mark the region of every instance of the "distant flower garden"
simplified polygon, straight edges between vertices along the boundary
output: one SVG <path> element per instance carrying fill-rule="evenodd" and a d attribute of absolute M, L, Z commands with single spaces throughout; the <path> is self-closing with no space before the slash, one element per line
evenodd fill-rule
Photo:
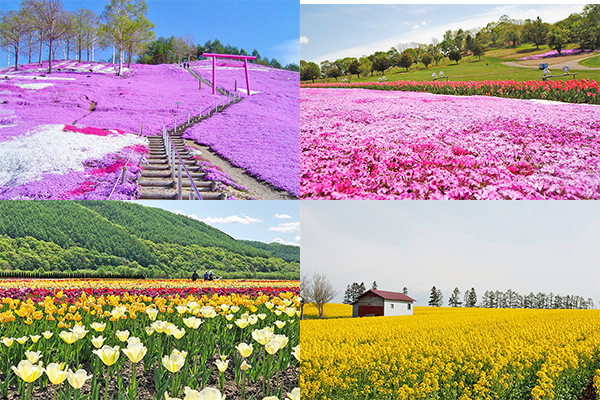
<path fill-rule="evenodd" d="M 556 57 L 564 56 L 573 55 L 581 53 L 587 53 L 592 51 L 590 50 L 586 50 L 582 51 L 581 49 L 567 49 L 563 50 L 559 53 L 555 50 L 550 51 L 545 53 L 535 55 L 519 58 L 516 60 L 533 60 L 549 58 Z"/>

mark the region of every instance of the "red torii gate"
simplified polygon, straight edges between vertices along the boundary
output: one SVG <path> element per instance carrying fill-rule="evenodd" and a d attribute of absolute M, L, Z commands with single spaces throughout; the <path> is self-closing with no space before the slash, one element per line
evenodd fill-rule
<path fill-rule="evenodd" d="M 256 56 L 247 56 L 239 55 L 223 54 L 203 53 L 202 56 L 205 57 L 212 57 L 212 93 L 215 94 L 216 88 L 216 57 L 222 58 L 243 59 L 244 61 L 245 75 L 246 79 L 247 91 L 248 96 L 250 96 L 249 79 L 247 64 L 247 60 L 256 60 Z"/>

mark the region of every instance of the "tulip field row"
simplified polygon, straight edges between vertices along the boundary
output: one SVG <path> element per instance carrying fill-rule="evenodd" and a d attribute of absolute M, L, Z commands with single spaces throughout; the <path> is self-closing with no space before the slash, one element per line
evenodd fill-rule
<path fill-rule="evenodd" d="M 297 282 L 291 282 L 290 291 L 259 284 L 249 292 L 240 286 L 227 293 L 216 285 L 203 292 L 199 284 L 164 287 L 163 282 L 136 291 L 129 281 L 119 291 L 117 281 L 103 291 L 95 281 L 65 281 L 68 289 L 50 288 L 46 282 L 19 296 L 5 288 L 0 295 L 0 397 L 79 399 L 226 399 L 299 399 L 299 303 Z M 11 286 L 11 281 L 1 281 L 0 287 Z M 14 287 L 22 285 L 23 281 L 12 281 Z M 93 287 L 85 290 L 90 282 Z"/>
<path fill-rule="evenodd" d="M 301 329 L 303 357 L 300 377 L 303 399 L 457 399 L 466 400 L 473 399 L 541 400 L 578 398 L 589 384 L 595 385 L 596 392 L 600 394 L 600 333 L 598 326 L 600 310 L 525 310 L 415 307 L 414 316 L 330 319 L 301 321 Z"/>
<path fill-rule="evenodd" d="M 305 199 L 600 199 L 600 106 L 588 104 L 569 104 L 539 100 L 508 99 L 485 96 L 459 96 L 397 91 L 382 91 L 359 89 L 301 89 L 301 197 Z"/>
<path fill-rule="evenodd" d="M 307 84 L 300 85 L 306 88 L 360 88 L 376 90 L 420 92 L 426 92 L 436 94 L 441 94 L 467 96 L 481 95 L 505 98 L 532 99 L 577 103 L 600 104 L 600 82 L 595 80 L 587 79 L 550 81 L 528 81 L 522 82 L 511 80 L 465 81 L 432 81 L 360 82 L 343 83 L 343 82 Z"/>

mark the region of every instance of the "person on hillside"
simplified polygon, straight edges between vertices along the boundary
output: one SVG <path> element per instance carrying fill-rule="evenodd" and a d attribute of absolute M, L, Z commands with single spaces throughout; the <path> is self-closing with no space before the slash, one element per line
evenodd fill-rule
<path fill-rule="evenodd" d="M 204 276 L 204 280 L 208 280 L 209 278 L 209 276 L 208 271 L 205 271 Z"/>
<path fill-rule="evenodd" d="M 196 281 L 199 277 L 196 270 L 195 269 L 191 277 L 192 282 Z"/>

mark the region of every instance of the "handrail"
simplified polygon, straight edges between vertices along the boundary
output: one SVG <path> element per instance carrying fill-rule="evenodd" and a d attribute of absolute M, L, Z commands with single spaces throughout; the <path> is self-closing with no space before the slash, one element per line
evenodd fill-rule
<path fill-rule="evenodd" d="M 124 179 L 122 178 L 123 172 L 121 172 L 121 173 L 117 178 L 109 195 L 108 194 L 107 200 L 110 200 L 110 198 L 112 195 L 119 181 L 120 180 Z M 125 164 L 122 168 L 126 171 L 127 166 L 133 155 L 133 152 L 131 153 Z"/>
<path fill-rule="evenodd" d="M 187 176 L 190 181 L 192 187 L 199 200 L 203 200 L 193 180 L 189 171 L 185 165 L 169 134 L 164 125 L 163 126 L 163 138 L 168 139 L 171 146 L 172 150 L 169 151 L 170 153 L 173 149 L 179 161 L 179 181 L 181 181 L 181 168 L 183 168 Z M 172 165 L 171 166 L 173 173 L 174 171 L 174 160 L 171 160 Z M 181 199 L 181 193 L 179 190 L 178 195 L 180 201 Z M 181 189 L 181 185 L 178 185 L 178 188 Z"/>

